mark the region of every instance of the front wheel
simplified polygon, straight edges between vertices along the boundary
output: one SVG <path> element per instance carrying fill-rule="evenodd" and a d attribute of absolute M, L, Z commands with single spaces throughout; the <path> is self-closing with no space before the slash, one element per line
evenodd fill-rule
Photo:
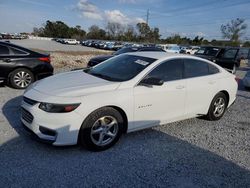
<path fill-rule="evenodd" d="M 210 107 L 207 115 L 206 116 L 207 119 L 212 121 L 219 120 L 224 114 L 226 110 L 228 102 L 227 98 L 224 93 L 220 92 L 213 98 L 213 99 L 210 105 Z"/>
<path fill-rule="evenodd" d="M 118 141 L 121 136 L 123 128 L 123 124 L 124 124 L 123 118 L 120 113 L 116 110 L 112 108 L 108 107 L 106 107 L 97 110 L 90 114 L 83 123 L 80 130 L 79 139 L 80 143 L 88 149 L 94 151 L 100 151 L 105 150 L 111 147 Z"/>
<path fill-rule="evenodd" d="M 10 72 L 9 81 L 10 83 L 13 88 L 20 89 L 24 89 L 26 88 L 35 80 L 34 77 L 33 73 L 27 69 L 24 68 L 20 68 L 15 70 L 11 73 Z"/>

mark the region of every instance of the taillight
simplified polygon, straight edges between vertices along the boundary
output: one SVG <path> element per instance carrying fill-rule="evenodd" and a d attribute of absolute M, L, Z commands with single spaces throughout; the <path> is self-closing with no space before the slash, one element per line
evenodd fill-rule
<path fill-rule="evenodd" d="M 43 57 L 39 58 L 39 60 L 45 62 L 50 63 L 50 57 Z"/>
<path fill-rule="evenodd" d="M 238 84 L 240 80 L 240 78 L 236 77 L 235 77 L 235 80 Z"/>

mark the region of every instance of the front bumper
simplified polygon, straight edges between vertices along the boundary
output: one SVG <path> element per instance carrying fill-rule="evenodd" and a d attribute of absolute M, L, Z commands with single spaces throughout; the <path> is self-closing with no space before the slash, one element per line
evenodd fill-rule
<path fill-rule="evenodd" d="M 56 146 L 69 145 L 73 145 L 77 144 L 79 130 L 83 121 L 81 116 L 77 113 L 73 111 L 69 113 L 49 113 L 42 111 L 39 107 L 39 102 L 33 104 L 29 104 L 23 100 L 21 107 L 21 121 L 26 128 L 39 140 L 43 142 L 49 143 Z"/>
<path fill-rule="evenodd" d="M 49 140 L 41 138 L 37 135 L 23 123 L 22 122 L 23 127 L 31 136 L 31 137 L 40 142 L 48 144 L 52 144 L 55 142 L 53 140 Z"/>

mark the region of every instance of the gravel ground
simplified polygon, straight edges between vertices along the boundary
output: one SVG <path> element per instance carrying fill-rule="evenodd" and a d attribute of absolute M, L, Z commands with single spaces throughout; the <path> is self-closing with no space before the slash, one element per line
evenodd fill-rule
<path fill-rule="evenodd" d="M 50 52 L 57 51 L 67 51 L 71 52 L 82 51 L 80 52 L 87 51 L 98 51 L 98 49 L 87 47 L 80 45 L 68 45 L 59 43 L 54 41 L 44 40 L 43 40 L 25 39 L 23 40 L 9 40 L 13 43 L 27 48 L 37 49 Z"/>
<path fill-rule="evenodd" d="M 215 122 L 210 122 L 196 118 L 153 128 L 137 132 L 124 135 L 118 144 L 112 148 L 106 151 L 96 153 L 87 151 L 79 146 L 67 147 L 54 147 L 42 144 L 30 138 L 21 126 L 19 118 L 20 111 L 19 109 L 22 91 L 12 89 L 5 87 L 0 88 L 0 176 L 0 187 L 102 187 L 188 187 L 192 188 L 201 187 L 237 187 L 241 188 L 250 186 L 250 91 L 245 91 L 243 87 L 240 85 L 236 102 L 226 113 L 224 117 L 219 121 Z M 236 72 L 241 79 L 246 70 Z"/>

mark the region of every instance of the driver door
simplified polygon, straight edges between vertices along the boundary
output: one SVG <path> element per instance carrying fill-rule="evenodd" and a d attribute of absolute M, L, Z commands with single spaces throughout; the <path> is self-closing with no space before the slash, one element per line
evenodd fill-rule
<path fill-rule="evenodd" d="M 140 82 L 134 89 L 134 130 L 149 127 L 156 125 L 162 124 L 180 119 L 184 116 L 185 110 L 186 86 L 186 82 L 183 78 L 183 63 L 182 59 L 174 59 L 162 63 L 152 70 L 146 77 L 147 78 L 151 77 L 156 78 L 162 79 L 164 82 L 164 84 L 160 86 L 141 85 Z"/>

